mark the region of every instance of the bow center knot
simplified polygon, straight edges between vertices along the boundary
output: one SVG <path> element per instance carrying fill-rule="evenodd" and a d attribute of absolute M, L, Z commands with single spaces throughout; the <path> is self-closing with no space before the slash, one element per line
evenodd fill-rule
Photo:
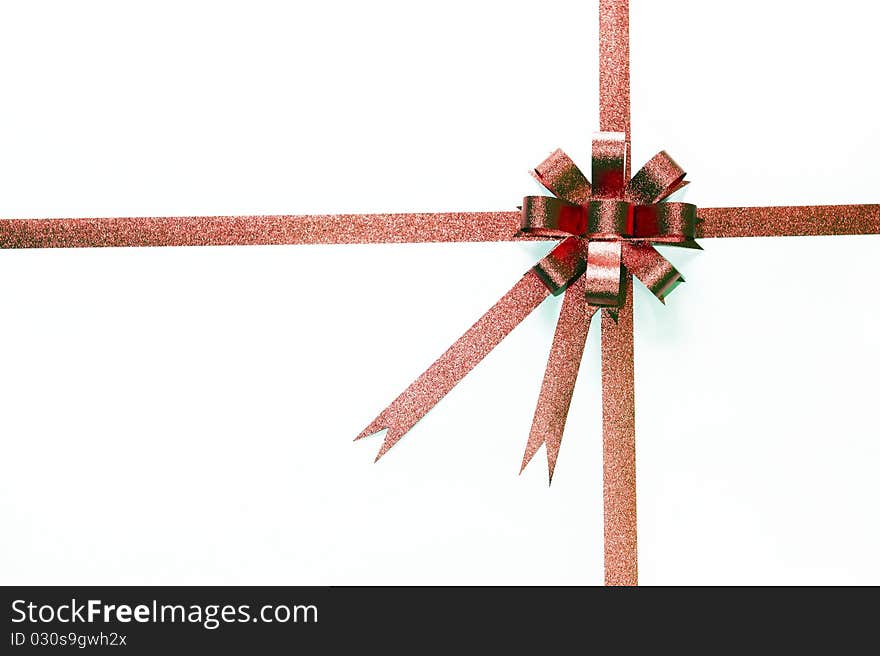
<path fill-rule="evenodd" d="M 589 200 L 587 205 L 586 236 L 591 239 L 604 240 L 611 240 L 623 237 L 631 237 L 634 233 L 634 205 L 626 200 L 608 199 L 601 198 Z"/>

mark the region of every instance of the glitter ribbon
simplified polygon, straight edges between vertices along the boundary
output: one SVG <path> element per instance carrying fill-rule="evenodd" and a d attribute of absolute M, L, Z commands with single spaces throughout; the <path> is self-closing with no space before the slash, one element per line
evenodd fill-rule
<path fill-rule="evenodd" d="M 533 171 L 535 176 L 554 196 L 526 196 L 520 211 L 379 214 L 36 219 L 0 219 L 0 248 L 55 248 L 291 244 L 327 244 L 508 241 L 528 239 L 559 239 L 559 243 L 357 437 L 388 429 L 377 460 L 550 294 L 565 294 L 522 464 L 524 468 L 543 444 L 546 449 L 549 473 L 552 478 L 590 323 L 597 311 L 601 314 L 605 583 L 612 585 L 637 584 L 634 379 L 632 280 L 635 275 L 662 301 L 684 278 L 653 246 L 658 244 L 697 248 L 695 239 L 727 237 L 880 234 L 880 205 L 745 207 L 696 209 L 693 205 L 663 201 L 685 184 L 683 170 L 663 151 L 630 178 L 629 0 L 599 0 L 599 91 L 601 132 L 593 142 L 592 185 L 568 156 L 557 150 Z"/>
<path fill-rule="evenodd" d="M 388 429 L 377 459 L 382 456 L 549 294 L 535 294 L 534 279 L 542 281 L 548 293 L 565 295 L 522 465 L 523 469 L 542 445 L 546 445 L 549 475 L 552 479 L 591 317 L 599 309 L 606 308 L 615 320 L 624 301 L 627 268 L 662 301 L 683 279 L 677 270 L 651 246 L 652 241 L 695 247 L 696 206 L 684 203 L 657 204 L 684 185 L 685 172 L 664 152 L 658 153 L 627 183 L 627 149 L 625 135 L 618 133 L 599 133 L 594 140 L 592 161 L 593 185 L 566 154 L 556 149 L 532 174 L 556 197 L 528 196 L 523 200 L 521 230 L 525 235 L 562 241 L 470 329 L 366 427 L 357 439 Z"/>

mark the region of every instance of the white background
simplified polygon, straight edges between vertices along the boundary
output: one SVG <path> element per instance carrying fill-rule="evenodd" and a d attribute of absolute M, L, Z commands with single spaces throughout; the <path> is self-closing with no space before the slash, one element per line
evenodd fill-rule
<path fill-rule="evenodd" d="M 0 582 L 7 584 L 597 584 L 602 582 L 602 501 L 598 331 L 592 330 L 553 486 L 548 489 L 542 453 L 521 477 L 517 473 L 560 303 L 548 300 L 378 464 L 371 464 L 380 438 L 351 443 L 354 436 L 549 248 L 533 244 L 0 251 L 2 371 L 0 375 Z M 25 217 L 472 210 L 510 210 L 539 189 L 526 172 L 560 146 L 588 171 L 590 134 L 597 129 L 597 2 L 153 2 L 4 2 L 0 11 L 0 216 Z M 668 252 L 688 280 L 662 307 L 641 285 L 636 289 L 639 565 L 643 584 L 880 583 L 877 378 L 880 362 L 879 236 L 704 240 L 705 252 Z M 634 1 L 632 9 L 633 149 L 636 166 L 664 147 L 690 172 L 686 200 L 704 206 L 879 202 L 876 62 L 879 9 L 870 2 Z"/>

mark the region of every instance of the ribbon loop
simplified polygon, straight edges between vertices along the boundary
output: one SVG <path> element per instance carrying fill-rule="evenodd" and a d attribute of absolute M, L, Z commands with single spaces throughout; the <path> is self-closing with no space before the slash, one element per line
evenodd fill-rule
<path fill-rule="evenodd" d="M 676 203 L 660 203 L 636 206 L 634 210 L 634 236 L 638 238 L 647 238 L 655 242 L 676 243 L 693 242 L 696 232 L 696 206 L 692 204 L 675 202 Z"/>
<path fill-rule="evenodd" d="M 649 160 L 632 178 L 626 188 L 626 197 L 637 205 L 650 205 L 659 202 L 686 184 L 684 180 L 686 173 L 665 151 L 661 151 Z"/>
<path fill-rule="evenodd" d="M 622 303 L 623 277 L 621 242 L 617 241 L 591 241 L 588 247 L 585 277 L 585 295 L 587 302 L 591 305 L 606 307 L 617 307 Z"/>
<path fill-rule="evenodd" d="M 577 166 L 561 149 L 557 149 L 535 168 L 532 174 L 541 184 L 558 197 L 577 205 L 585 205 L 591 195 L 591 184 Z"/>
<path fill-rule="evenodd" d="M 592 145 L 592 160 L 593 198 L 622 198 L 626 182 L 626 171 L 628 148 L 624 133 L 612 132 L 600 132 L 594 134 Z"/>
<path fill-rule="evenodd" d="M 564 291 L 567 285 L 583 273 L 586 267 L 585 253 L 586 247 L 578 238 L 569 237 L 556 246 L 550 253 L 535 265 L 533 269 L 552 293 L 557 295 Z"/>
<path fill-rule="evenodd" d="M 685 280 L 668 260 L 649 244 L 639 243 L 625 243 L 623 247 L 623 262 L 627 269 L 643 283 L 661 302 L 665 303 L 665 297 Z"/>
<path fill-rule="evenodd" d="M 584 208 L 550 196 L 528 196 L 523 199 L 521 232 L 538 236 L 555 237 L 585 234 L 587 220 Z"/>

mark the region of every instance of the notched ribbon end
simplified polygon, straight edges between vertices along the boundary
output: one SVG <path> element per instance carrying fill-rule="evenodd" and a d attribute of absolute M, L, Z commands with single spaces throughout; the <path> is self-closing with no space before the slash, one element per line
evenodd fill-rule
<path fill-rule="evenodd" d="M 521 476 L 543 444 L 547 452 L 548 478 L 548 487 L 552 482 L 559 450 L 558 446 L 553 450 L 549 449 L 547 436 L 543 436 L 536 440 L 535 436 L 531 436 L 527 444 L 519 472 Z M 561 435 L 555 436 L 557 441 L 561 441 Z"/>
<path fill-rule="evenodd" d="M 399 433 L 385 421 L 381 415 L 375 420 L 353 439 L 356 441 L 373 436 L 383 431 L 387 431 L 384 438 L 383 443 L 374 460 L 374 463 L 379 461 L 402 437 L 404 433 Z"/>

